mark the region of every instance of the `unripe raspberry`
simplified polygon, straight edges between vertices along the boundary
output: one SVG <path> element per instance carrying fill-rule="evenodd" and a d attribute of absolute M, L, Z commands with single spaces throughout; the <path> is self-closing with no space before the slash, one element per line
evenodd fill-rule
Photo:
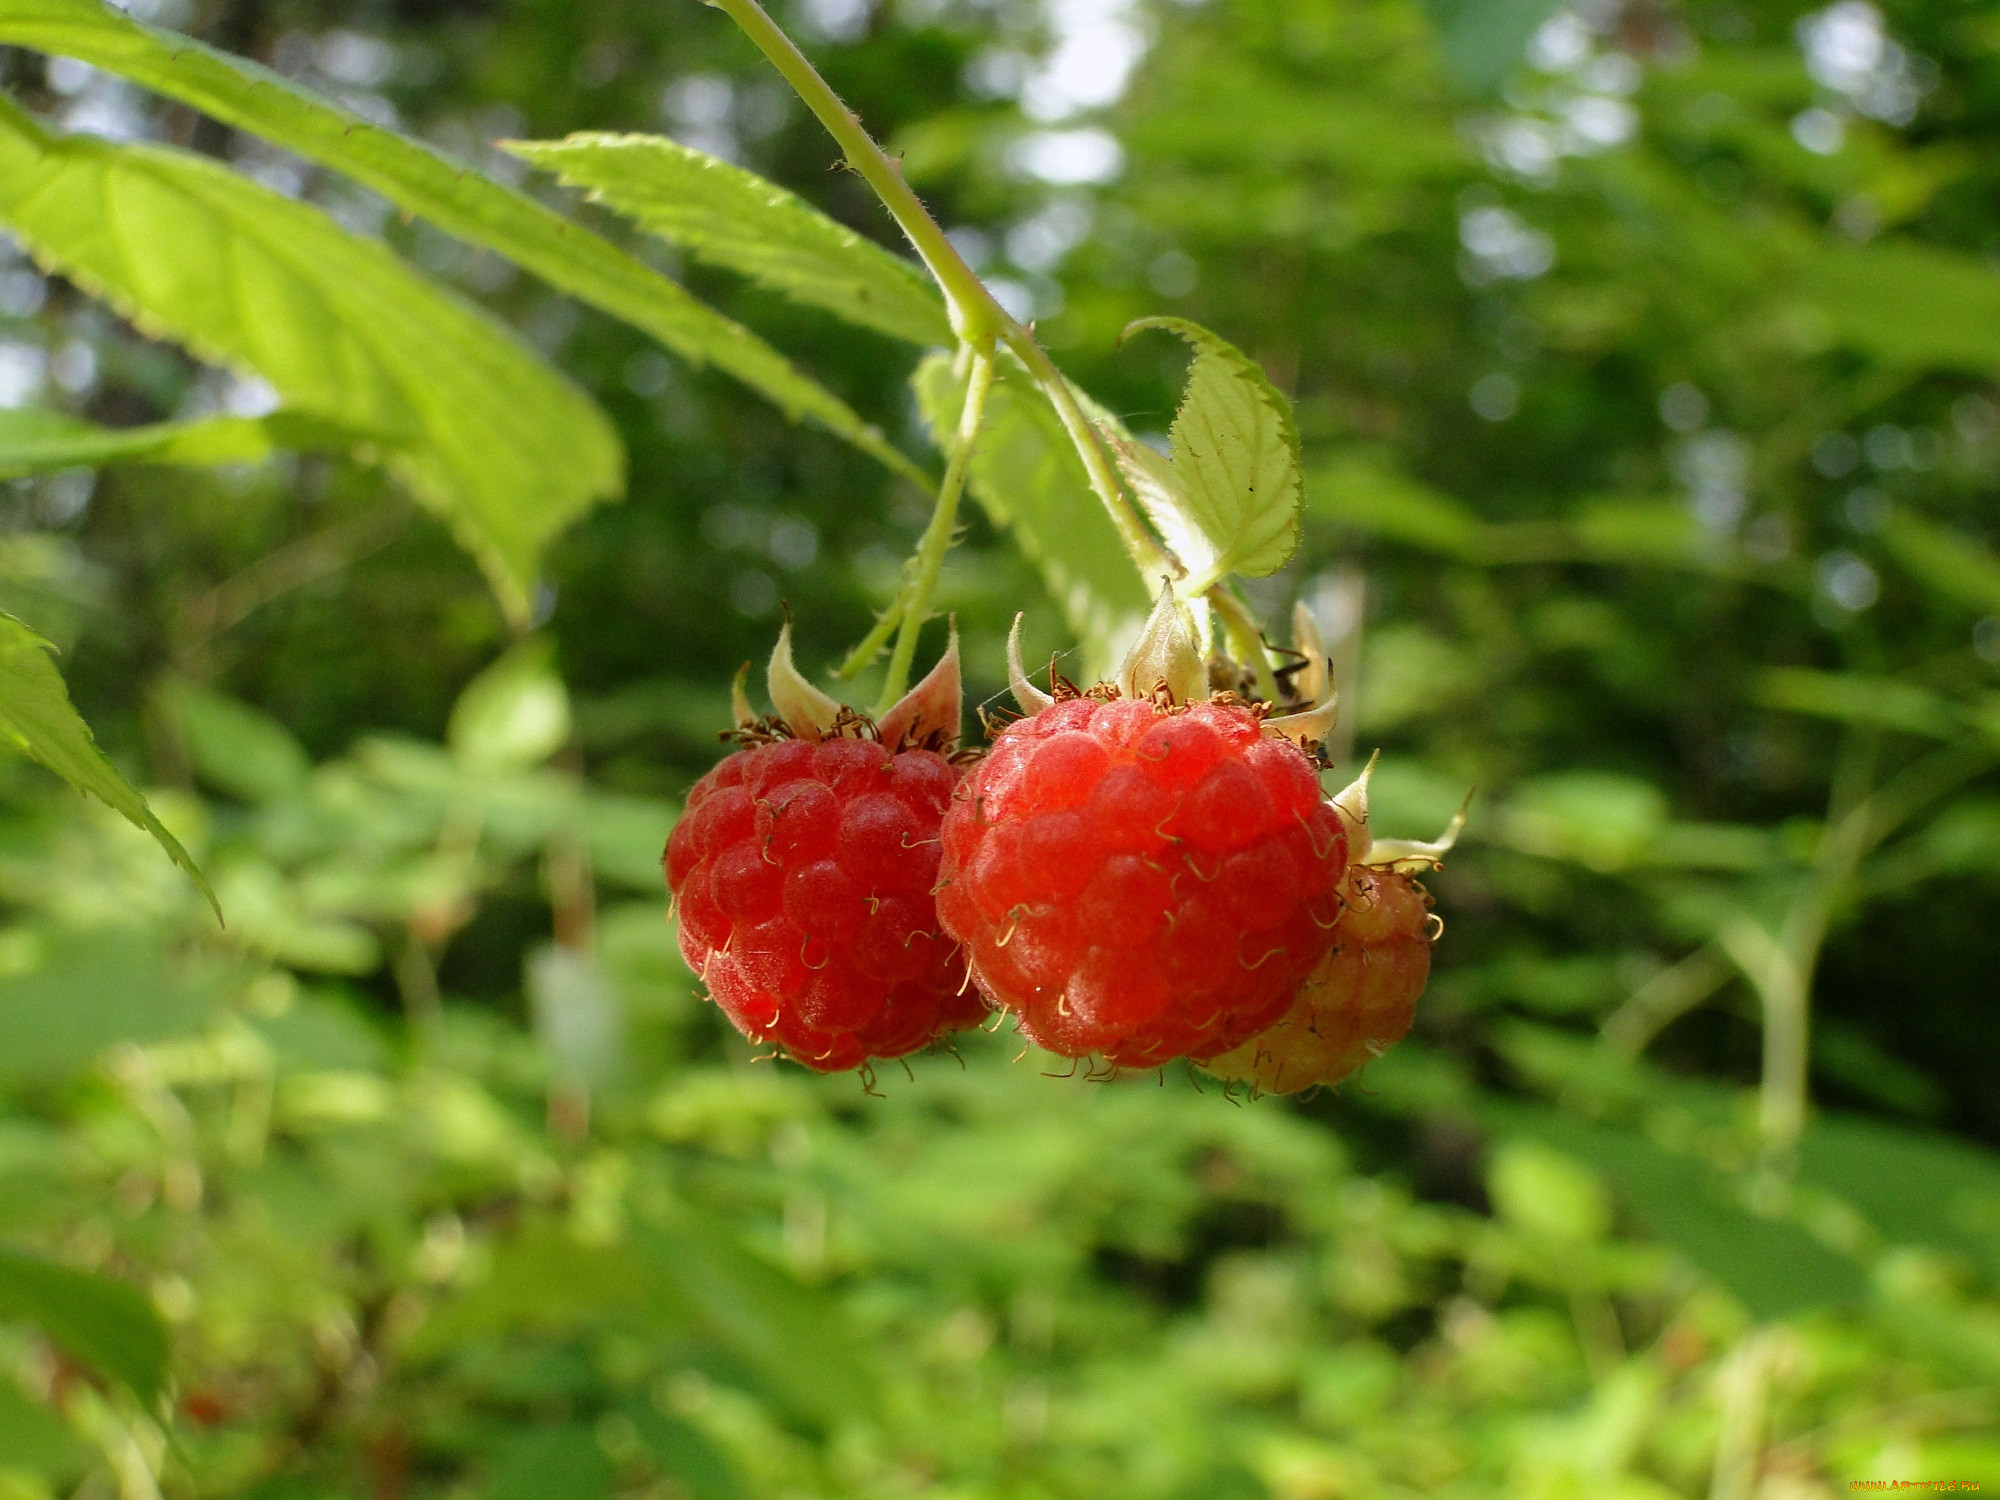
<path fill-rule="evenodd" d="M 1464 825 L 1464 807 L 1437 840 L 1428 842 L 1374 840 L 1368 821 L 1368 787 L 1373 761 L 1356 781 L 1328 803 L 1345 825 L 1353 861 L 1340 885 L 1341 912 L 1331 950 L 1301 987 L 1292 1005 L 1272 1027 L 1203 1066 L 1223 1079 L 1247 1081 L 1266 1092 L 1289 1094 L 1320 1084 L 1337 1084 L 1407 1034 L 1428 977 L 1431 948 L 1442 930 L 1431 910 L 1431 897 L 1412 875 L 1417 870 L 1437 867 Z"/>
<path fill-rule="evenodd" d="M 1332 948 L 1300 988 L 1294 1002 L 1276 1024 L 1236 1048 L 1203 1064 L 1208 1071 L 1225 1079 L 1248 1081 L 1265 1092 L 1284 1094 L 1341 1081 L 1407 1034 L 1427 980 L 1436 924 L 1428 894 L 1415 880 L 1394 870 L 1353 865 L 1341 885 L 1342 911 Z"/>
<path fill-rule="evenodd" d="M 959 710 L 956 644 L 932 676 L 877 725 L 812 689 L 791 666 L 787 629 L 772 660 L 771 689 L 780 717 L 751 723 L 746 704 L 738 709 L 741 736 L 749 742 L 698 781 L 666 846 L 666 876 L 677 903 L 682 954 L 738 1030 L 820 1072 L 838 1071 L 917 1050 L 944 1033 L 975 1024 L 986 1012 L 968 984 L 956 943 L 939 930 L 932 893 L 939 862 L 939 825 L 962 771 L 944 753 L 955 747 Z"/>
<path fill-rule="evenodd" d="M 945 929 L 964 943 L 975 979 L 993 1003 L 1015 1013 L 1024 1035 L 1067 1057 L 1096 1052 L 1120 1066 L 1150 1067 L 1183 1055 L 1202 1058 L 1226 1051 L 1274 1022 L 1331 944 L 1347 841 L 1339 813 L 1321 800 L 1314 764 L 1296 743 L 1273 730 L 1260 710 L 1226 695 L 1191 702 L 1203 668 L 1162 607 L 1118 685 L 1053 698 L 1028 686 L 1014 652 L 1015 689 L 1029 715 L 1007 727 L 961 786 L 945 821 L 939 913 Z"/>

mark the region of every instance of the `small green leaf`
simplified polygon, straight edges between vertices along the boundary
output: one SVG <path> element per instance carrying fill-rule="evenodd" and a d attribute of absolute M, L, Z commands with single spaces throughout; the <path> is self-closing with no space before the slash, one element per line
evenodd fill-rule
<path fill-rule="evenodd" d="M 90 730 L 72 706 L 64 683 L 51 660 L 52 647 L 19 620 L 0 613 L 0 735 L 81 791 L 94 795 L 153 836 L 196 883 L 213 906 L 214 893 L 188 853 L 155 816 L 143 797 L 122 777 L 97 747 Z"/>
<path fill-rule="evenodd" d="M 1364 533 L 1469 560 L 1485 558 L 1488 526 L 1480 517 L 1456 499 L 1362 455 L 1348 453 L 1317 469 L 1308 488 L 1312 512 Z"/>
<path fill-rule="evenodd" d="M 1859 350 L 1896 365 L 1987 373 L 2000 369 L 2000 276 L 1973 254 L 1906 242 L 1884 241 L 1862 246 L 1823 245 L 1798 266 L 1794 283 L 1810 317 L 1838 344 Z"/>
<path fill-rule="evenodd" d="M 1010 532 L 1023 553 L 1033 562 L 1073 632 L 1095 654 L 1084 664 L 1091 677 L 1107 675 L 1123 646 L 1135 638 L 1152 602 L 1116 531 L 1093 492 L 1070 439 L 1045 398 L 1003 360 L 996 370 L 982 429 L 970 463 L 970 487 L 997 527 Z M 966 391 L 947 354 L 927 357 L 912 378 L 923 416 L 942 444 L 955 431 Z"/>
<path fill-rule="evenodd" d="M 597 500 L 623 490 L 623 455 L 617 436 L 593 402 L 490 317 L 425 280 L 378 242 L 354 236 L 316 208 L 290 200 L 206 158 L 162 148 L 124 146 L 91 137 L 54 137 L 10 104 L 0 101 L 0 216 L 46 264 L 58 268 L 149 331 L 177 339 L 205 359 L 257 371 L 300 413 L 373 438 L 386 462 L 481 561 L 504 604 L 522 616 L 543 544 Z"/>
<path fill-rule="evenodd" d="M 662 136 L 583 132 L 555 141 L 508 141 L 503 148 L 548 171 L 704 261 L 735 271 L 778 293 L 824 309 L 852 323 L 925 347 L 949 346 L 954 340 L 942 299 L 922 270 L 824 215 L 788 191 L 758 175 Z"/>
<path fill-rule="evenodd" d="M 353 434 L 342 435 L 276 414 L 265 418 L 220 417 L 113 429 L 41 409 L 0 410 L 0 478 L 65 468 L 123 463 L 148 463 L 198 467 L 260 461 L 281 447 L 352 446 Z"/>
<path fill-rule="evenodd" d="M 163 683 L 158 701 L 179 730 L 193 768 L 206 782 L 252 804 L 273 801 L 303 789 L 312 768 L 307 752 L 281 723 L 248 705 L 179 678 Z"/>
<path fill-rule="evenodd" d="M 0 1029 L 10 1040 L 0 1051 L 0 1085 L 44 1085 L 68 1081 L 95 1065 L 112 1048 L 122 1043 L 142 1044 L 190 1035 L 206 1024 L 210 1009 L 199 991 L 176 983 L 163 967 L 158 949 L 135 934 L 100 933 L 56 947 L 36 969 L 0 978 Z"/>
<path fill-rule="evenodd" d="M 2000 614 L 2000 558 L 1977 539 L 1902 510 L 1890 518 L 1883 538 L 1905 570 L 1927 588 L 1962 606 L 1982 612 Z"/>
<path fill-rule="evenodd" d="M 1194 569 L 1185 591 L 1195 595 L 1233 571 L 1257 577 L 1275 572 L 1291 558 L 1298 544 L 1303 493 L 1298 438 L 1288 400 L 1270 384 L 1260 368 L 1231 344 L 1189 320 L 1156 316 L 1129 324 L 1125 335 L 1157 327 L 1187 340 L 1196 350 L 1187 389 L 1171 430 L 1171 468 L 1179 505 L 1213 554 L 1204 567 Z"/>
<path fill-rule="evenodd" d="M 641 329 L 693 364 L 712 363 L 797 417 L 809 417 L 922 488 L 932 483 L 912 462 L 843 402 L 742 326 L 708 308 L 669 279 L 520 191 L 505 186 L 419 142 L 374 124 L 259 65 L 206 46 L 193 38 L 139 22 L 99 0 L 0 0 L 0 41 L 74 57 L 179 100 L 228 125 L 255 134 L 360 181 L 405 211 L 469 242 L 489 247 L 581 300 Z"/>
<path fill-rule="evenodd" d="M 148 1297 L 122 1281 L 77 1270 L 19 1249 L 0 1246 L 0 1318 L 30 1322 L 80 1363 L 129 1390 L 144 1407 L 153 1408 L 165 1387 L 170 1349 L 167 1330 Z"/>
<path fill-rule="evenodd" d="M 1896 678 L 1780 667 L 1765 672 L 1757 682 L 1754 695 L 1761 704 L 1774 709 L 1949 740 L 1960 732 L 1960 722 L 1945 699 L 1921 685 Z"/>
<path fill-rule="evenodd" d="M 571 724 L 568 694 L 554 667 L 554 643 L 546 637 L 532 637 L 517 644 L 469 683 L 454 706 L 447 735 L 454 756 L 468 768 L 484 771 L 521 770 L 543 763 L 568 740 Z"/>

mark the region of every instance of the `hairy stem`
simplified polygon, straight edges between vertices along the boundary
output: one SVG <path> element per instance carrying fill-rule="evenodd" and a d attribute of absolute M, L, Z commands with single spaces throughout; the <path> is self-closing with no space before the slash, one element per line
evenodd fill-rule
<path fill-rule="evenodd" d="M 894 636 L 907 610 L 911 587 L 908 567 L 890 604 L 876 620 L 868 635 L 853 648 L 833 674 L 842 681 L 851 681 L 869 667 Z"/>
<path fill-rule="evenodd" d="M 1032 335 L 993 298 L 906 182 L 899 165 L 885 153 L 798 47 L 756 0 L 704 0 L 732 18 L 830 132 L 850 166 L 869 184 L 926 264 L 946 296 L 953 324 L 962 342 L 981 353 L 989 353 L 995 341 L 1005 342 L 1021 359 L 1058 414 L 1088 474 L 1091 487 L 1107 509 L 1135 565 L 1150 583 L 1173 572 L 1170 561 L 1146 528 L 1122 488 L 1114 467 L 1067 383 Z"/>
<path fill-rule="evenodd" d="M 974 347 L 971 351 L 967 391 L 951 453 L 933 513 L 916 553 L 906 603 L 877 708 L 878 715 L 887 712 L 906 689 L 918 639 L 926 619 L 941 565 L 953 539 L 959 502 L 966 480 L 971 457 L 982 423 L 993 374 L 992 354 Z"/>

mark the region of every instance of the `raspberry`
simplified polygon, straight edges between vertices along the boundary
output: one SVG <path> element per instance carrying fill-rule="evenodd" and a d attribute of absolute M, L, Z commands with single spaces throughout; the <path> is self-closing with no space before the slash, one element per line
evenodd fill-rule
<path fill-rule="evenodd" d="M 1029 687 L 1010 642 L 1015 690 L 1029 716 L 1008 725 L 961 786 L 944 821 L 939 915 L 944 928 L 964 944 L 974 977 L 992 1002 L 1014 1013 L 1029 1039 L 1064 1056 L 1099 1053 L 1115 1064 L 1147 1068 L 1184 1055 L 1202 1058 L 1225 1052 L 1276 1021 L 1332 943 L 1347 840 L 1338 810 L 1322 802 L 1314 763 L 1255 709 L 1230 695 L 1189 702 L 1207 675 L 1170 601 L 1164 600 L 1119 681 L 1081 695 L 1065 683 L 1056 698 Z"/>
<path fill-rule="evenodd" d="M 1331 950 L 1301 987 L 1291 1008 L 1268 1030 L 1202 1065 L 1221 1078 L 1247 1081 L 1269 1093 L 1294 1093 L 1318 1084 L 1337 1084 L 1407 1034 L 1428 977 L 1431 948 L 1441 930 L 1426 890 L 1411 877 L 1414 870 L 1438 867 L 1465 823 L 1464 807 L 1435 842 L 1375 840 L 1368 821 L 1368 785 L 1375 763 L 1371 760 L 1358 779 L 1327 804 L 1342 819 L 1353 861 L 1339 887 L 1342 909 Z"/>
<path fill-rule="evenodd" d="M 1427 979 L 1436 925 L 1424 887 L 1398 871 L 1354 865 L 1341 885 L 1344 910 L 1336 929 L 1334 946 L 1304 983 L 1288 1012 L 1271 1028 L 1204 1064 L 1208 1071 L 1226 1079 L 1249 1081 L 1266 1093 L 1295 1093 L 1316 1084 L 1337 1084 L 1407 1034 Z"/>
<path fill-rule="evenodd" d="M 960 710 L 956 641 L 938 669 L 877 725 L 813 689 L 792 667 L 787 628 L 773 657 L 769 683 L 779 717 L 753 722 L 739 691 L 739 735 L 746 743 L 698 781 L 667 844 L 664 868 L 678 907 L 682 954 L 737 1029 L 757 1043 L 774 1042 L 806 1067 L 829 1073 L 908 1053 L 982 1018 L 985 1007 L 968 986 L 958 946 L 939 930 L 931 891 L 939 865 L 939 825 L 962 772 L 946 755 L 955 745 Z"/>

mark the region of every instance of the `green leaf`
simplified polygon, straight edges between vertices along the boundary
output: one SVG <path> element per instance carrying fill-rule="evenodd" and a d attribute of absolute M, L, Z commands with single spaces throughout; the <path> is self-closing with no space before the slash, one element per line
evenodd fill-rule
<path fill-rule="evenodd" d="M 2000 615 L 2000 558 L 1974 538 L 1905 511 L 1892 515 L 1884 532 L 1884 540 L 1904 568 L 1921 584 L 1964 607 Z"/>
<path fill-rule="evenodd" d="M 256 64 L 210 48 L 184 35 L 143 24 L 96 0 L 0 0 L 0 41 L 81 59 L 177 99 L 217 119 L 353 177 L 400 208 L 474 244 L 489 247 L 582 301 L 640 328 L 694 365 L 712 363 L 773 401 L 794 418 L 807 416 L 925 489 L 932 483 L 912 462 L 847 405 L 746 329 L 710 309 L 667 278 L 539 202 L 401 134 L 384 129 Z"/>
<path fill-rule="evenodd" d="M 470 769 L 487 772 L 526 769 L 540 764 L 556 752 L 569 738 L 571 719 L 567 691 L 554 669 L 554 643 L 546 637 L 532 637 L 517 644 L 470 682 L 453 707 L 448 734 L 452 754 Z"/>
<path fill-rule="evenodd" d="M 87 1458 L 87 1450 L 58 1417 L 46 1407 L 28 1397 L 9 1379 L 0 1377 L 0 1474 L 23 1469 L 45 1474 L 52 1470 L 66 1480 L 73 1479 Z"/>
<path fill-rule="evenodd" d="M 1073 632 L 1097 654 L 1084 664 L 1092 677 L 1105 674 L 1120 651 L 1135 635 L 1150 606 L 1144 586 L 1089 482 L 1067 434 L 1045 398 L 1004 362 L 998 368 L 988 400 L 986 418 L 970 464 L 969 485 L 998 528 L 1006 530 L 1035 565 Z M 955 432 L 966 389 L 949 356 L 938 353 L 922 362 L 912 380 L 924 418 L 940 439 Z"/>
<path fill-rule="evenodd" d="M 271 802 L 303 789 L 312 768 L 306 751 L 281 723 L 252 707 L 182 679 L 173 679 L 162 685 L 159 702 L 178 729 L 195 771 L 208 783 L 249 803 Z"/>
<path fill-rule="evenodd" d="M 126 463 L 148 463 L 198 467 L 260 461 L 279 448 L 351 446 L 355 438 L 282 413 L 263 418 L 220 417 L 112 429 L 42 409 L 0 410 L 0 478 L 63 468 Z"/>
<path fill-rule="evenodd" d="M 491 1481 L 484 1493 L 490 1500 L 602 1500 L 613 1492 L 618 1472 L 598 1442 L 593 1428 L 580 1423 L 559 1426 L 533 1427 L 502 1440 L 494 1457 Z"/>
<path fill-rule="evenodd" d="M 2000 369 L 2000 276 L 1974 255 L 1910 243 L 1880 242 L 1867 246 L 1822 246 L 1797 269 L 1797 285 L 1810 317 L 1833 343 L 1859 349 L 1894 364 L 1988 373 Z"/>
<path fill-rule="evenodd" d="M 1521 63 L 1529 40 L 1561 0 L 1425 0 L 1427 10 L 1438 30 L 1441 56 L 1446 74 L 1457 89 L 1470 94 L 1493 93 Z"/>
<path fill-rule="evenodd" d="M 1939 1134 L 1910 1130 L 1859 1116 L 1823 1112 L 1816 1115 L 1799 1145 L 1799 1180 L 1845 1198 L 1891 1243 L 1926 1243 L 1962 1253 L 1983 1266 L 1988 1275 L 2000 1277 L 2000 1160 L 1992 1153 Z"/>
<path fill-rule="evenodd" d="M 1365 457 L 1348 454 L 1317 469 L 1308 488 L 1311 512 L 1362 532 L 1468 560 L 1479 560 L 1485 556 L 1488 526 L 1481 518 L 1454 498 Z"/>
<path fill-rule="evenodd" d="M 925 347 L 951 346 L 954 338 L 941 296 L 921 269 L 846 228 L 771 181 L 705 153 L 660 136 L 583 132 L 555 141 L 506 141 L 505 150 L 546 170 L 706 262 L 735 271 L 780 294 L 825 309 L 850 322 Z"/>
<path fill-rule="evenodd" d="M 1180 507 L 1212 551 L 1202 566 L 1185 559 L 1194 575 L 1185 590 L 1194 595 L 1233 572 L 1264 577 L 1283 566 L 1297 549 L 1303 496 L 1298 436 L 1288 402 L 1255 363 L 1228 342 L 1189 320 L 1154 316 L 1131 323 L 1125 335 L 1157 327 L 1189 341 L 1195 351 L 1186 392 L 1171 429 L 1171 470 Z"/>
<path fill-rule="evenodd" d="M 1599 1170 L 1614 1184 L 1630 1212 L 1642 1225 L 1736 1297 L 1758 1319 L 1778 1318 L 1826 1306 L 1856 1303 L 1866 1298 L 1867 1283 L 1860 1264 L 1826 1246 L 1793 1221 L 1754 1214 L 1737 1200 L 1731 1178 L 1697 1158 L 1663 1148 L 1642 1136 L 1592 1123 L 1554 1110 L 1492 1101 L 1485 1109 L 1503 1130 L 1543 1142 Z"/>
<path fill-rule="evenodd" d="M 376 440 L 385 461 L 481 561 L 505 605 L 522 616 L 542 546 L 595 500 L 623 489 L 623 456 L 616 434 L 592 402 L 485 314 L 425 280 L 381 244 L 352 235 L 315 207 L 290 200 L 208 159 L 161 148 L 123 146 L 90 137 L 54 137 L 10 105 L 0 104 L 0 216 L 37 254 L 148 330 L 175 338 L 207 360 L 255 370 L 297 411 Z"/>
<path fill-rule="evenodd" d="M 153 1408 L 164 1388 L 170 1351 L 167 1330 L 148 1297 L 122 1281 L 76 1270 L 22 1250 L 0 1246 L 0 1318 L 31 1323 L 79 1362 L 130 1391 L 144 1407 Z"/>
<path fill-rule="evenodd" d="M 161 964 L 159 953 L 139 936 L 128 934 L 97 934 L 56 949 L 37 968 L 0 979 L 0 1029 L 10 1040 L 0 1051 L 0 1084 L 45 1084 L 70 1079 L 93 1065 L 111 1048 L 122 1043 L 145 1043 L 188 1035 L 203 1026 L 209 1012 L 200 994 L 174 983 Z"/>
<path fill-rule="evenodd" d="M 1961 727 L 1947 700 L 1917 684 L 1894 678 L 1781 667 L 1765 672 L 1756 684 L 1755 695 L 1758 702 L 1775 709 L 1950 740 Z"/>
<path fill-rule="evenodd" d="M 72 706 L 64 683 L 50 658 L 51 645 L 14 617 L 0 613 L 0 732 L 22 751 L 82 791 L 94 795 L 153 836 L 198 885 L 213 907 L 214 893 L 188 853 L 155 816 L 143 797 L 124 779 L 97 747 L 89 728 Z"/>

